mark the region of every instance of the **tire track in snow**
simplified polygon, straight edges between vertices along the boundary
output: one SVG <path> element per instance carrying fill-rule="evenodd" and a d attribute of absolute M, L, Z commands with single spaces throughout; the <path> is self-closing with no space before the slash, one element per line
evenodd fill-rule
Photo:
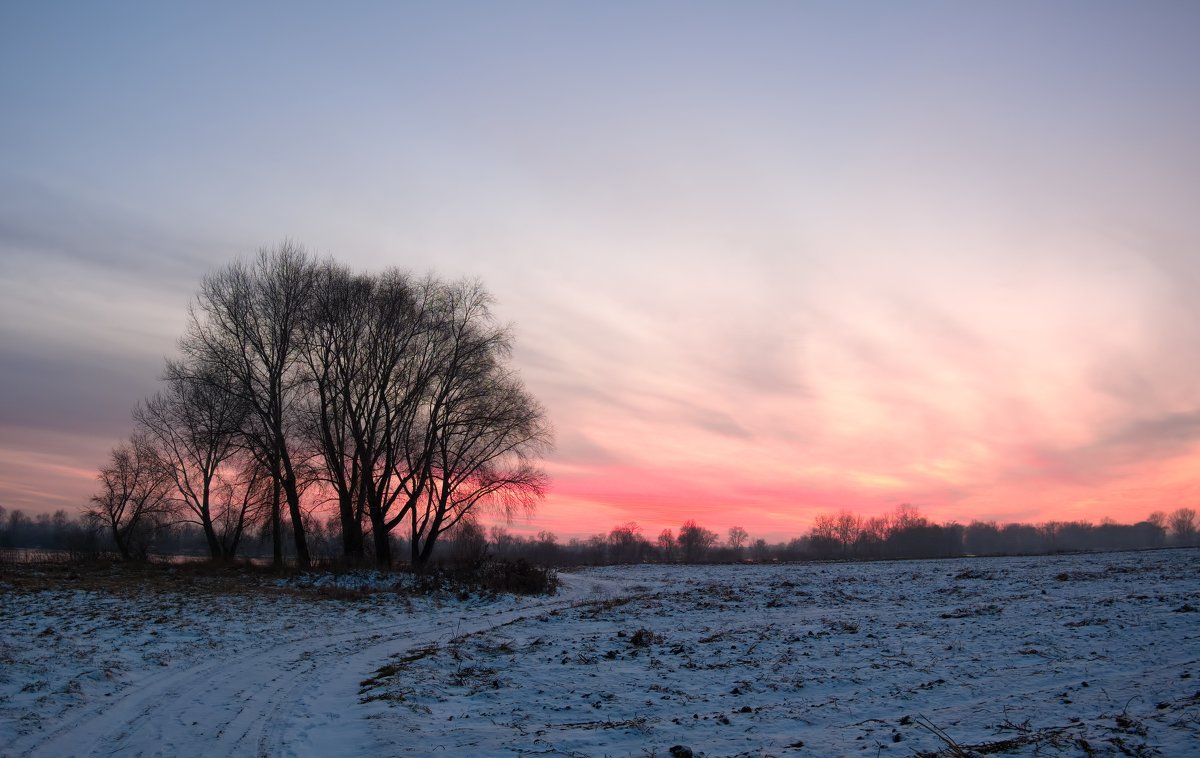
<path fill-rule="evenodd" d="M 621 583 L 564 576 L 559 596 L 500 610 L 453 608 L 420 612 L 404 619 L 322 636 L 294 635 L 282 642 L 253 645 L 227 657 L 221 657 L 134 683 L 130 691 L 87 710 L 68 713 L 66 723 L 50 733 L 32 735 L 11 746 L 14 754 L 57 757 L 107 755 L 253 755 L 273 758 L 378 753 L 369 721 L 359 714 L 359 684 L 386 659 L 457 635 L 481 632 L 625 589 Z"/>

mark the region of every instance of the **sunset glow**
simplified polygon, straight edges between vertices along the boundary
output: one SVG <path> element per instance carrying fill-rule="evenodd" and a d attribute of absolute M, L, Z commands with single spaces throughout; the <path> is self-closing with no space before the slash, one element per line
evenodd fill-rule
<path fill-rule="evenodd" d="M 249 8 L 127 3 L 116 7 L 7 4 L 0 15 L 0 321 L 0 505 L 33 513 L 80 509 L 94 489 L 94 471 L 129 428 L 129 409 L 151 391 L 182 330 L 189 302 L 205 272 L 287 236 L 362 269 L 399 268 L 481 278 L 516 335 L 515 365 L 556 429 L 549 498 L 512 531 L 586 537 L 635 520 L 650 538 L 691 518 L 722 534 L 733 524 L 774 542 L 804 533 L 815 515 L 845 509 L 878 516 L 908 502 L 936 521 L 1136 520 L 1200 501 L 1200 98 L 1200 6 L 1090 3 L 1039 4 L 508 4 L 461 14 L 436 4 L 362 6 L 362 18 L 316 7 L 294 16 L 265 2 Z"/>

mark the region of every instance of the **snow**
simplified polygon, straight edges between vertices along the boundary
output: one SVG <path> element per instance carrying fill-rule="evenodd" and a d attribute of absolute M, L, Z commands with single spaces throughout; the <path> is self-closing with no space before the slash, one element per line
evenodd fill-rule
<path fill-rule="evenodd" d="M 312 755 L 441 754 L 666 755 L 669 747 L 682 744 L 703 755 L 909 755 L 951 748 L 1020 755 L 1200 755 L 1200 550 L 1176 550 L 1058 557 L 763 566 L 611 567 L 563 574 L 560 594 L 549 598 L 412 596 L 389 575 L 311 576 L 230 594 L 200 585 L 115 593 L 58 583 L 0 582 L 0 755 Z"/>

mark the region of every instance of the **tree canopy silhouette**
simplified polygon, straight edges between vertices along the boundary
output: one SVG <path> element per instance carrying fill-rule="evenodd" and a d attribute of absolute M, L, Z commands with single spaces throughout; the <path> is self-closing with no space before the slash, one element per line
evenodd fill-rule
<path fill-rule="evenodd" d="M 326 507 L 336 513 L 344 559 L 358 563 L 371 554 L 379 565 L 392 564 L 391 534 L 405 524 L 413 565 L 427 563 L 441 535 L 485 509 L 507 516 L 531 509 L 545 493 L 548 478 L 538 464 L 553 442 L 545 411 L 527 390 L 511 363 L 512 330 L 494 319 L 491 296 L 479 281 L 416 277 L 394 269 L 376 273 L 358 273 L 333 260 L 320 261 L 295 242 L 287 241 L 206 275 L 190 309 L 187 329 L 180 341 L 181 359 L 168 362 L 165 389 L 135 410 L 140 449 L 154 462 L 164 502 L 204 529 L 213 558 L 232 558 L 242 531 L 261 513 L 270 531 L 276 566 L 284 561 L 283 529 L 289 524 L 297 563 L 306 568 L 311 562 L 307 530 L 315 513 Z M 96 509 L 120 528 L 122 490 L 107 479 L 99 499 L 114 505 Z M 128 449 L 106 471 L 122 469 Z"/>

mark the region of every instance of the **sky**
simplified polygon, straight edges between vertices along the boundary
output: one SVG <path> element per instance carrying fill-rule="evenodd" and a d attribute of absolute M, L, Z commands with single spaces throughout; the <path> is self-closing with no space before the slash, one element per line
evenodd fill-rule
<path fill-rule="evenodd" d="M 845 509 L 876 516 L 907 502 L 938 521 L 1136 520 L 1200 500 L 1200 45 L 1200 6 L 1187 2 L 976 2 L 47 3 L 13 0 L 0 5 L 0 506 L 32 513 L 81 508 L 110 449 L 131 430 L 130 408 L 151 393 L 185 323 L 187 306 L 204 274 L 288 237 L 361 269 L 401 268 L 483 279 L 516 335 L 515 365 L 552 420 L 558 445 L 545 462 L 553 487 L 537 514 L 511 528 L 580 537 L 635 520 L 650 537 L 689 518 L 720 532 L 735 524 L 771 541 L 803 533 L 815 515 Z"/>

